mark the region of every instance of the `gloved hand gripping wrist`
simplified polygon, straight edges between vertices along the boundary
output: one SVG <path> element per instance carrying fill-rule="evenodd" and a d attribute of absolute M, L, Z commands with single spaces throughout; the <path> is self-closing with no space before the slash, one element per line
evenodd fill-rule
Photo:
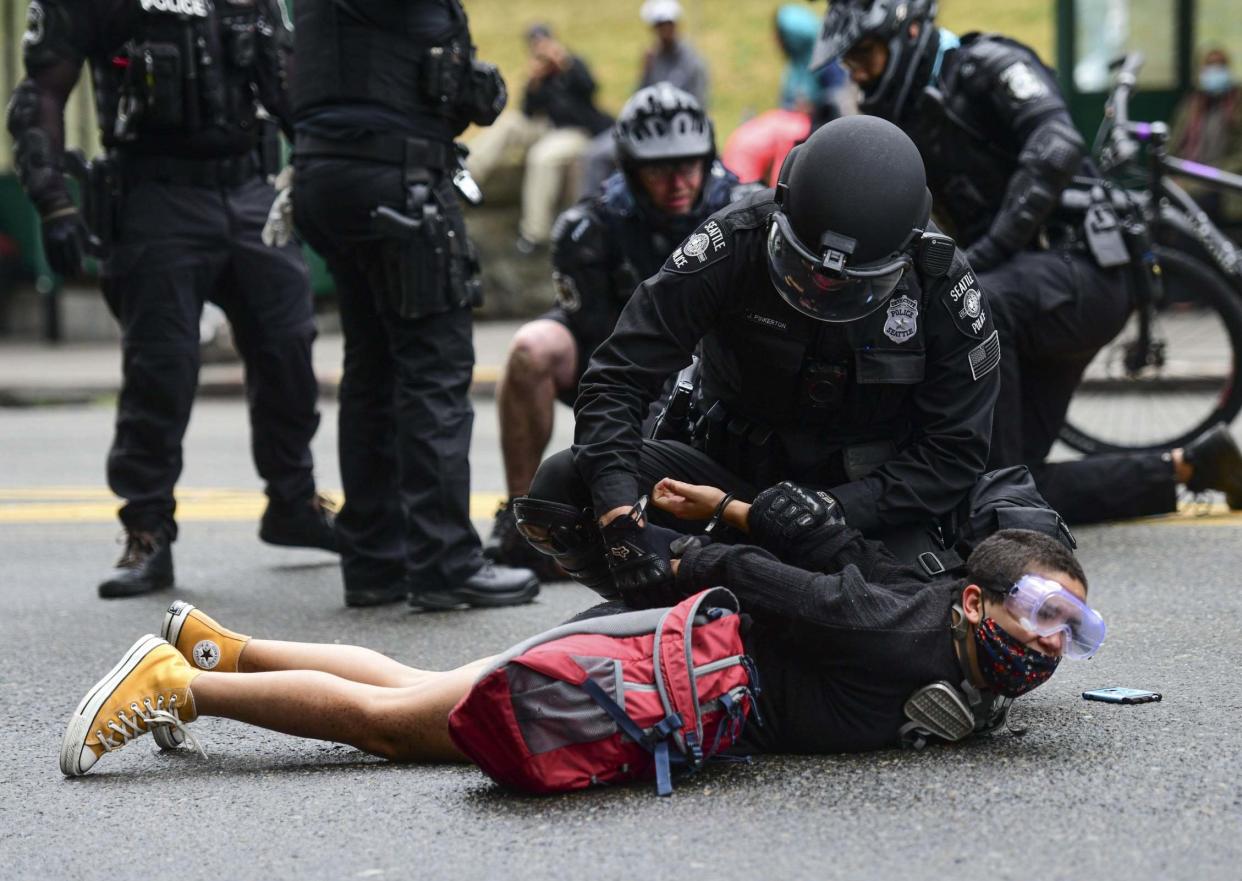
<path fill-rule="evenodd" d="M 601 527 L 608 563 L 616 589 L 631 608 L 646 608 L 673 604 L 680 599 L 674 586 L 674 578 L 671 565 L 670 543 L 681 537 L 680 533 L 644 522 L 644 516 L 647 500 L 646 495 L 626 514 L 618 517 Z"/>
<path fill-rule="evenodd" d="M 814 490 L 789 482 L 783 482 L 761 492 L 752 503 L 749 515 L 750 532 L 759 545 L 778 555 L 802 537 L 828 523 L 845 524 L 843 513 L 835 498 L 822 490 Z"/>

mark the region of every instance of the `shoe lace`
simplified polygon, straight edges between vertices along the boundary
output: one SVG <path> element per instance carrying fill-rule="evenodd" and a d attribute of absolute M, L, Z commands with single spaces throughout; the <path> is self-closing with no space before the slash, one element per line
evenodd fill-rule
<path fill-rule="evenodd" d="M 316 493 L 311 502 L 312 507 L 319 511 L 334 515 L 338 512 L 339 509 L 336 503 L 328 496 L 322 493 Z"/>
<path fill-rule="evenodd" d="M 104 727 L 94 733 L 105 751 L 113 751 L 126 745 L 129 741 L 146 733 L 156 726 L 166 726 L 178 731 L 206 760 L 207 754 L 195 736 L 181 719 L 177 695 L 173 694 L 167 700 L 161 693 L 153 702 L 151 697 L 144 697 L 141 704 L 132 701 L 129 706 L 130 714 L 123 708 L 117 711 L 115 719 L 109 719 Z"/>
<path fill-rule="evenodd" d="M 141 532 L 122 533 L 126 543 L 126 548 L 116 566 L 118 568 L 133 568 L 143 563 L 156 549 L 156 541 L 153 533 Z"/>
<path fill-rule="evenodd" d="M 1186 508 L 1191 516 L 1198 517 L 1210 516 L 1213 512 L 1213 494 L 1211 490 L 1192 490 L 1184 487 L 1179 493 L 1179 500 L 1185 503 Z"/>

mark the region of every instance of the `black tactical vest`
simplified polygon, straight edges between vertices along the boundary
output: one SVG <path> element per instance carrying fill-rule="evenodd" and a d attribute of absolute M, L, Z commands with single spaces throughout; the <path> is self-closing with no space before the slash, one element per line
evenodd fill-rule
<path fill-rule="evenodd" d="M 298 57 L 312 61 L 297 65 L 293 91 L 294 116 L 299 119 L 320 108 L 344 105 L 377 106 L 404 119 L 427 121 L 434 127 L 426 136 L 451 138 L 460 128 L 450 128 L 454 110 L 442 100 L 445 78 L 461 75 L 461 64 L 469 59 L 470 41 L 466 16 L 458 0 L 444 0 L 440 3 L 395 2 L 391 0 L 298 0 L 294 6 Z"/>
<path fill-rule="evenodd" d="M 914 115 L 902 123 L 924 157 L 928 187 L 932 191 L 937 221 L 964 248 L 987 232 L 1004 200 L 1010 178 L 1016 170 L 1022 143 L 1016 143 L 1015 134 L 986 114 L 987 101 L 975 82 L 988 80 L 990 74 L 981 68 L 1001 65 L 1008 46 L 992 44 L 986 37 L 978 41 L 979 34 L 965 36 L 961 48 L 948 52 L 937 84 L 926 90 L 917 102 Z"/>
<path fill-rule="evenodd" d="M 259 45 L 260 11 L 255 0 L 139 0 L 127 6 L 126 15 L 132 17 L 132 26 L 124 30 L 132 36 L 116 51 L 90 61 L 103 144 L 136 153 L 195 158 L 211 158 L 238 155 L 253 148 L 257 139 L 255 84 L 262 53 Z"/>

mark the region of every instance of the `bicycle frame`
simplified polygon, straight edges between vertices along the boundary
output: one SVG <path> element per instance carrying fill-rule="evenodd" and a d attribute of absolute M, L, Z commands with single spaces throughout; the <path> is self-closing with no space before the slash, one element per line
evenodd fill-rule
<path fill-rule="evenodd" d="M 1175 174 L 1203 182 L 1219 188 L 1242 192 L 1242 176 L 1199 163 L 1168 155 L 1165 150 L 1168 134 L 1167 126 L 1162 123 L 1138 122 L 1126 124 L 1125 129 L 1137 142 L 1148 145 L 1148 183 L 1150 192 L 1159 195 L 1158 211 L 1147 208 L 1154 235 L 1164 225 L 1199 243 L 1223 272 L 1237 281 L 1242 281 L 1242 254 L 1234 243 L 1216 226 L 1193 198 L 1168 175 Z"/>

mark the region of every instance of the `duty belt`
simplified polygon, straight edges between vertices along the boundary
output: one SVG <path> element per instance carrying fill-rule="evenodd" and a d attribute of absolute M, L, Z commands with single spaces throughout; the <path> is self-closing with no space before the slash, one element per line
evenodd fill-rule
<path fill-rule="evenodd" d="M 151 180 L 182 185 L 206 187 L 237 187 L 258 175 L 259 168 L 257 156 L 252 152 L 240 156 L 214 159 L 191 159 L 157 156 L 147 156 L 118 154 L 117 166 L 122 177 L 127 181 Z"/>
<path fill-rule="evenodd" d="M 299 134 L 296 139 L 295 155 L 299 158 L 335 158 L 356 159 L 400 166 L 405 168 L 416 167 L 444 169 L 455 169 L 459 160 L 457 150 L 453 143 L 412 137 L 376 136 L 360 140 L 336 140 L 313 135 Z"/>

